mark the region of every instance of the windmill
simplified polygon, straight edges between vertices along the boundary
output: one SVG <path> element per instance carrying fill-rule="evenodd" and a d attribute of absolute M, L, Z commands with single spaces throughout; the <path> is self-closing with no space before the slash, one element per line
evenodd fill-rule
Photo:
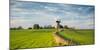
<path fill-rule="evenodd" d="M 60 25 L 61 19 L 60 21 L 59 15 L 56 19 L 55 17 L 56 23 L 56 30 L 58 33 L 60 29 Z"/>

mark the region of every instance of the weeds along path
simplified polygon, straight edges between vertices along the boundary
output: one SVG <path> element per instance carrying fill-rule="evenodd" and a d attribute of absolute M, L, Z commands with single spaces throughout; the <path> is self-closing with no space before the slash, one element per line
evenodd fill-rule
<path fill-rule="evenodd" d="M 53 34 L 54 40 L 58 47 L 59 46 L 66 46 L 75 45 L 77 44 L 72 41 L 73 40 L 67 39 L 62 36 L 57 32 L 54 32 Z"/>

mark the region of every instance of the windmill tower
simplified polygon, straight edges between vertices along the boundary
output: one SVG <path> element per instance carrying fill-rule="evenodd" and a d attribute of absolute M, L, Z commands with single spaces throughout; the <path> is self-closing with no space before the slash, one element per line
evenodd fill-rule
<path fill-rule="evenodd" d="M 56 31 L 59 32 L 60 28 L 60 22 L 61 22 L 58 16 L 56 19 L 55 17 L 56 21 Z"/>

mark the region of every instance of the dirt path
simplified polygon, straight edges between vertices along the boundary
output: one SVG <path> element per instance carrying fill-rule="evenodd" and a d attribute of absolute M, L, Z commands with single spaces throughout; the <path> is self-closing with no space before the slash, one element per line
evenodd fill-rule
<path fill-rule="evenodd" d="M 57 32 L 54 32 L 53 34 L 55 42 L 57 45 L 58 46 L 66 46 L 71 45 L 75 45 L 75 44 L 72 40 L 68 39 L 66 39 Z"/>

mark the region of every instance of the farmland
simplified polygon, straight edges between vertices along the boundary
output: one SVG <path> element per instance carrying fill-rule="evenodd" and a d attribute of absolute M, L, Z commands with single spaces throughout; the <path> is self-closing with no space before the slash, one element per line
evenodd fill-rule
<path fill-rule="evenodd" d="M 94 44 L 94 30 L 90 29 L 91 30 L 87 29 L 85 30 L 66 30 L 60 33 L 60 35 L 64 36 L 64 37 L 72 40 L 76 42 L 80 45 L 87 45 Z"/>
<path fill-rule="evenodd" d="M 28 48 L 34 48 L 49 47 L 53 47 L 58 45 L 54 42 L 54 39 L 52 35 L 55 30 L 53 29 L 41 29 L 33 30 L 29 29 L 31 30 L 27 29 L 26 30 L 22 29 L 24 30 L 10 30 L 10 49 L 12 50 L 20 48 L 25 48 L 23 49 Z M 69 30 L 68 29 L 64 30 L 65 31 L 58 33 L 63 36 L 64 36 L 64 37 L 72 40 L 80 44 L 81 45 L 90 44 L 94 44 L 94 30 Z"/>
<path fill-rule="evenodd" d="M 42 47 L 46 47 L 55 46 L 54 41 L 53 43 L 52 31 L 54 30 L 38 30 L 40 31 L 36 30 L 11 30 L 11 35 L 10 36 L 11 40 L 10 41 L 11 45 L 11 49 L 24 48 L 33 48 Z"/>

